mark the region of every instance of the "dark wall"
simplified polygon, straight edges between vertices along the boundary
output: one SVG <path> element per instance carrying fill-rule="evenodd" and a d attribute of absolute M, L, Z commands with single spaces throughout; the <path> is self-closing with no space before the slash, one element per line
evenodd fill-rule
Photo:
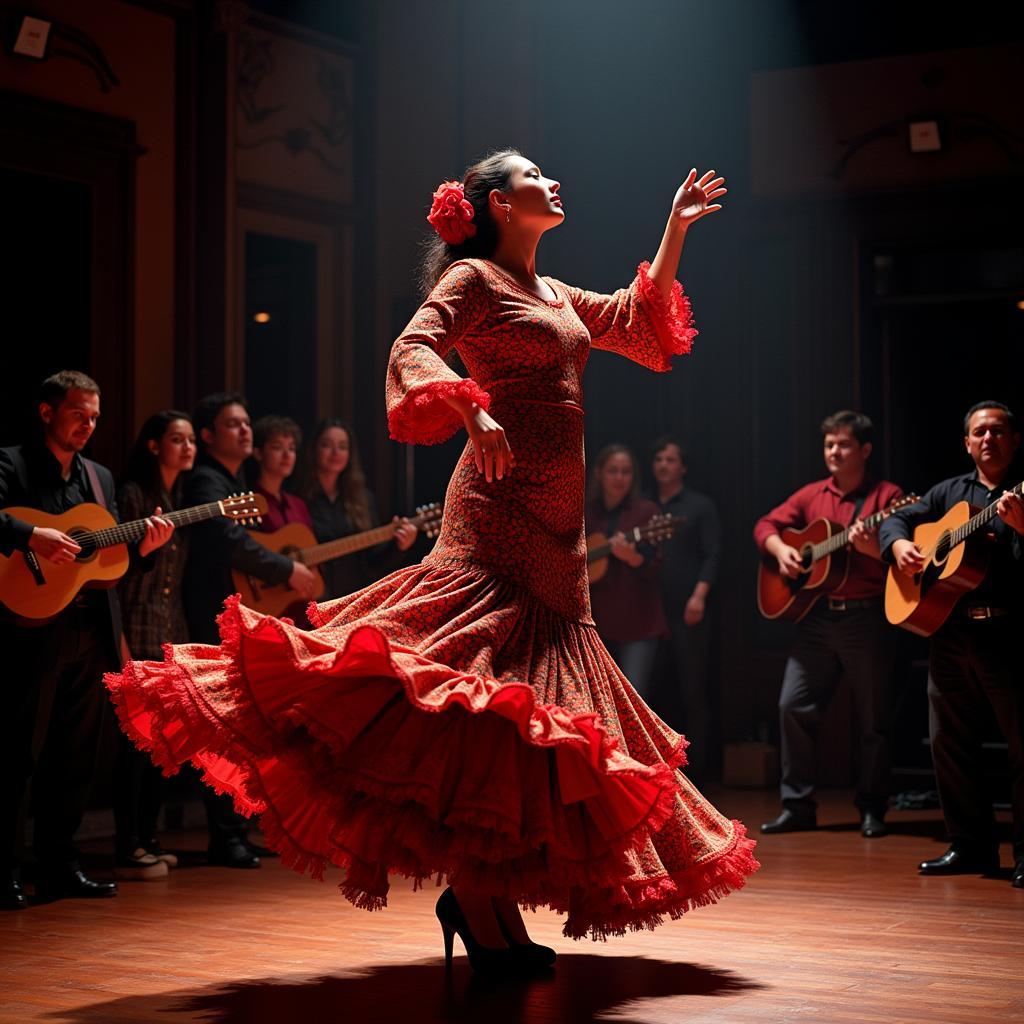
<path fill-rule="evenodd" d="M 1020 214 L 1021 153 L 1019 121 L 1010 97 L 1019 91 L 1019 62 L 1001 45 L 1020 36 L 1019 20 L 913 32 L 914 11 L 874 5 L 761 4 L 734 0 L 703 9 L 686 3 L 599 3 L 433 4 L 429 17 L 404 4 L 401 24 L 383 11 L 378 29 L 379 147 L 379 358 L 383 364 L 395 326 L 394 311 L 412 306 L 411 270 L 430 190 L 486 149 L 515 143 L 562 183 L 567 221 L 542 242 L 539 270 L 587 287 L 608 290 L 628 283 L 641 259 L 653 257 L 674 190 L 691 166 L 713 167 L 728 177 L 726 209 L 693 227 L 680 270 L 700 330 L 695 349 L 670 375 L 656 376 L 603 353 L 594 353 L 585 379 L 588 451 L 620 439 L 642 450 L 660 432 L 680 434 L 689 450 L 692 484 L 717 498 L 727 547 L 717 601 L 721 636 L 718 682 L 725 736 L 744 736 L 771 727 L 788 630 L 759 620 L 754 606 L 755 553 L 749 536 L 754 519 L 806 480 L 823 475 L 818 424 L 826 413 L 861 406 L 879 421 L 876 468 L 915 488 L 961 467 L 957 427 L 965 400 L 982 390 L 1017 402 L 1024 279 L 1013 254 Z M 920 158 L 906 152 L 906 120 L 924 111 L 979 115 L 980 121 L 945 120 L 947 150 Z M 998 248 L 997 269 L 963 289 L 938 273 L 943 251 L 970 267 Z M 459 451 L 457 446 L 417 459 L 419 496 L 438 491 Z M 934 271 L 902 292 L 891 291 L 874 268 L 893 258 L 913 276 L 915 250 Z M 935 368 L 919 377 L 915 364 Z"/>

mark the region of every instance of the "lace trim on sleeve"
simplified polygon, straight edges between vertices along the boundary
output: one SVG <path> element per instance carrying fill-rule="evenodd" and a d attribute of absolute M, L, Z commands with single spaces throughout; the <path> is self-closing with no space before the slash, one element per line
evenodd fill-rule
<path fill-rule="evenodd" d="M 463 424 L 462 417 L 446 402 L 447 398 L 461 395 L 478 405 L 486 411 L 490 408 L 491 396 L 472 379 L 463 379 L 455 381 L 440 381 L 428 383 L 410 390 L 398 406 L 391 410 L 388 420 L 390 437 L 397 442 L 427 445 L 441 443 L 451 438 Z"/>
<path fill-rule="evenodd" d="M 657 332 L 659 342 L 666 357 L 689 354 L 693 346 L 693 340 L 699 333 L 693 325 L 691 304 L 678 280 L 673 281 L 671 296 L 667 301 L 658 286 L 649 275 L 650 262 L 644 260 L 637 269 L 636 289 L 638 296 L 647 309 Z"/>

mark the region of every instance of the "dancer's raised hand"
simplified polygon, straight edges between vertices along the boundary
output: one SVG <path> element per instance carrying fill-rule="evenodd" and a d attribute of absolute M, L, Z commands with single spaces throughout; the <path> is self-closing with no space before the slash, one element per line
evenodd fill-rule
<path fill-rule="evenodd" d="M 726 194 L 728 190 L 723 187 L 725 179 L 720 176 L 716 177 L 714 170 L 708 170 L 698 178 L 696 168 L 690 170 L 685 180 L 676 192 L 673 202 L 672 211 L 673 216 L 686 227 L 702 217 L 722 208 L 715 200 Z"/>

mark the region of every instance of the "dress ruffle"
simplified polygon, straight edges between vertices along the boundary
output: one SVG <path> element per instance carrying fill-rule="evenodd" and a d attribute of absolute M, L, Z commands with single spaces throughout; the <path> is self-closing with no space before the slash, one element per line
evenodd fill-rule
<path fill-rule="evenodd" d="M 467 379 L 434 381 L 409 390 L 400 402 L 389 411 L 388 422 L 390 435 L 393 440 L 404 443 L 429 445 L 442 443 L 450 439 L 463 425 L 462 417 L 445 400 L 454 397 L 462 397 L 476 404 L 486 411 L 490 408 L 491 396 L 473 380 Z"/>
<path fill-rule="evenodd" d="M 251 611 L 232 598 L 220 619 L 222 646 L 167 646 L 164 662 L 134 662 L 107 678 L 123 728 L 168 774 L 190 760 L 217 791 L 230 794 L 242 814 L 260 814 L 267 841 L 295 869 L 321 879 L 329 864 L 344 868 L 343 894 L 368 910 L 385 906 L 389 872 L 411 877 L 416 885 L 433 876 L 447 876 L 530 905 L 568 912 L 566 935 L 602 937 L 655 924 L 735 890 L 757 866 L 741 825 L 720 817 L 675 768 L 685 763 L 685 739 L 654 738 L 645 758 L 630 756 L 596 711 L 578 712 L 538 699 L 537 687 L 449 665 L 436 656 L 452 638 L 481 620 L 496 647 L 492 661 L 515 658 L 521 645 L 537 647 L 544 631 L 556 631 L 559 650 L 568 648 L 596 687 L 625 684 L 589 627 L 564 621 L 525 594 L 483 576 L 425 565 L 396 574 L 352 598 L 311 609 L 312 633 Z M 415 649 L 406 645 L 388 609 L 414 610 L 446 607 L 447 620 L 432 631 L 411 623 L 427 639 Z M 553 691 L 578 681 L 553 677 L 581 669 L 545 667 Z M 630 714 L 629 689 L 623 686 L 621 714 Z M 508 623 L 531 622 L 529 637 Z"/>
<path fill-rule="evenodd" d="M 671 368 L 670 357 L 690 353 L 699 331 L 694 327 L 691 304 L 678 280 L 673 281 L 670 298 L 666 300 L 658 286 L 649 275 L 650 263 L 644 260 L 637 269 L 636 286 L 641 300 L 651 308 L 652 313 L 651 320 L 654 325 L 665 359 L 665 371 Z"/>

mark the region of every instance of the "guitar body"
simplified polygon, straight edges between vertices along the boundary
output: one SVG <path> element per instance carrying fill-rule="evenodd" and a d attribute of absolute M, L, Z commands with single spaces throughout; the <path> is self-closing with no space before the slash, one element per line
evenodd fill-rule
<path fill-rule="evenodd" d="M 593 561 L 588 560 L 587 571 L 589 583 L 593 584 L 603 578 L 607 572 L 609 555 L 605 555 Z M 596 532 L 587 536 L 586 544 L 588 552 L 609 544 L 608 538 L 602 533 Z"/>
<path fill-rule="evenodd" d="M 837 590 L 845 583 L 849 568 L 847 549 L 842 548 L 814 562 L 810 561 L 810 550 L 813 545 L 824 542 L 846 528 L 822 518 L 813 521 L 801 530 L 789 529 L 781 531 L 780 536 L 784 543 L 793 547 L 804 555 L 805 571 L 795 579 L 786 578 L 779 572 L 776 558 L 769 556 L 763 557 L 758 573 L 758 609 L 768 619 L 782 618 L 796 622 L 804 618 L 819 598 Z"/>
<path fill-rule="evenodd" d="M 285 584 L 269 584 L 238 570 L 233 570 L 232 575 L 235 587 L 244 605 L 263 614 L 278 616 L 290 606 L 301 600 L 295 592 Z M 250 536 L 259 544 L 277 553 L 292 556 L 296 551 L 316 546 L 316 538 L 308 527 L 300 523 L 290 523 L 272 533 L 251 532 Z M 312 568 L 312 572 L 318 577 L 313 597 L 318 600 L 325 594 L 326 586 L 318 569 Z"/>
<path fill-rule="evenodd" d="M 69 605 L 82 587 L 109 587 L 115 585 L 128 569 L 129 559 L 127 544 L 121 544 L 89 551 L 85 547 L 75 562 L 56 565 L 29 552 L 14 551 L 7 557 L 0 555 L 0 591 L 3 595 L 3 604 L 10 613 L 27 625 L 41 625 L 55 617 Z M 33 508 L 13 507 L 3 510 L 12 516 L 41 528 L 57 529 L 76 540 L 80 534 L 116 526 L 115 521 L 107 510 L 96 504 L 84 503 L 60 515 L 52 515 Z"/>
<path fill-rule="evenodd" d="M 935 550 L 932 557 L 921 573 L 910 576 L 891 566 L 888 573 L 885 594 L 885 609 L 887 620 L 921 636 L 930 636 L 946 621 L 958 601 L 967 593 L 976 588 L 984 577 L 988 564 L 989 552 L 983 537 L 974 537 L 946 551 L 942 543 L 943 536 L 966 523 L 978 510 L 965 501 L 954 505 L 939 521 L 917 525 L 912 539 L 921 551 Z"/>

